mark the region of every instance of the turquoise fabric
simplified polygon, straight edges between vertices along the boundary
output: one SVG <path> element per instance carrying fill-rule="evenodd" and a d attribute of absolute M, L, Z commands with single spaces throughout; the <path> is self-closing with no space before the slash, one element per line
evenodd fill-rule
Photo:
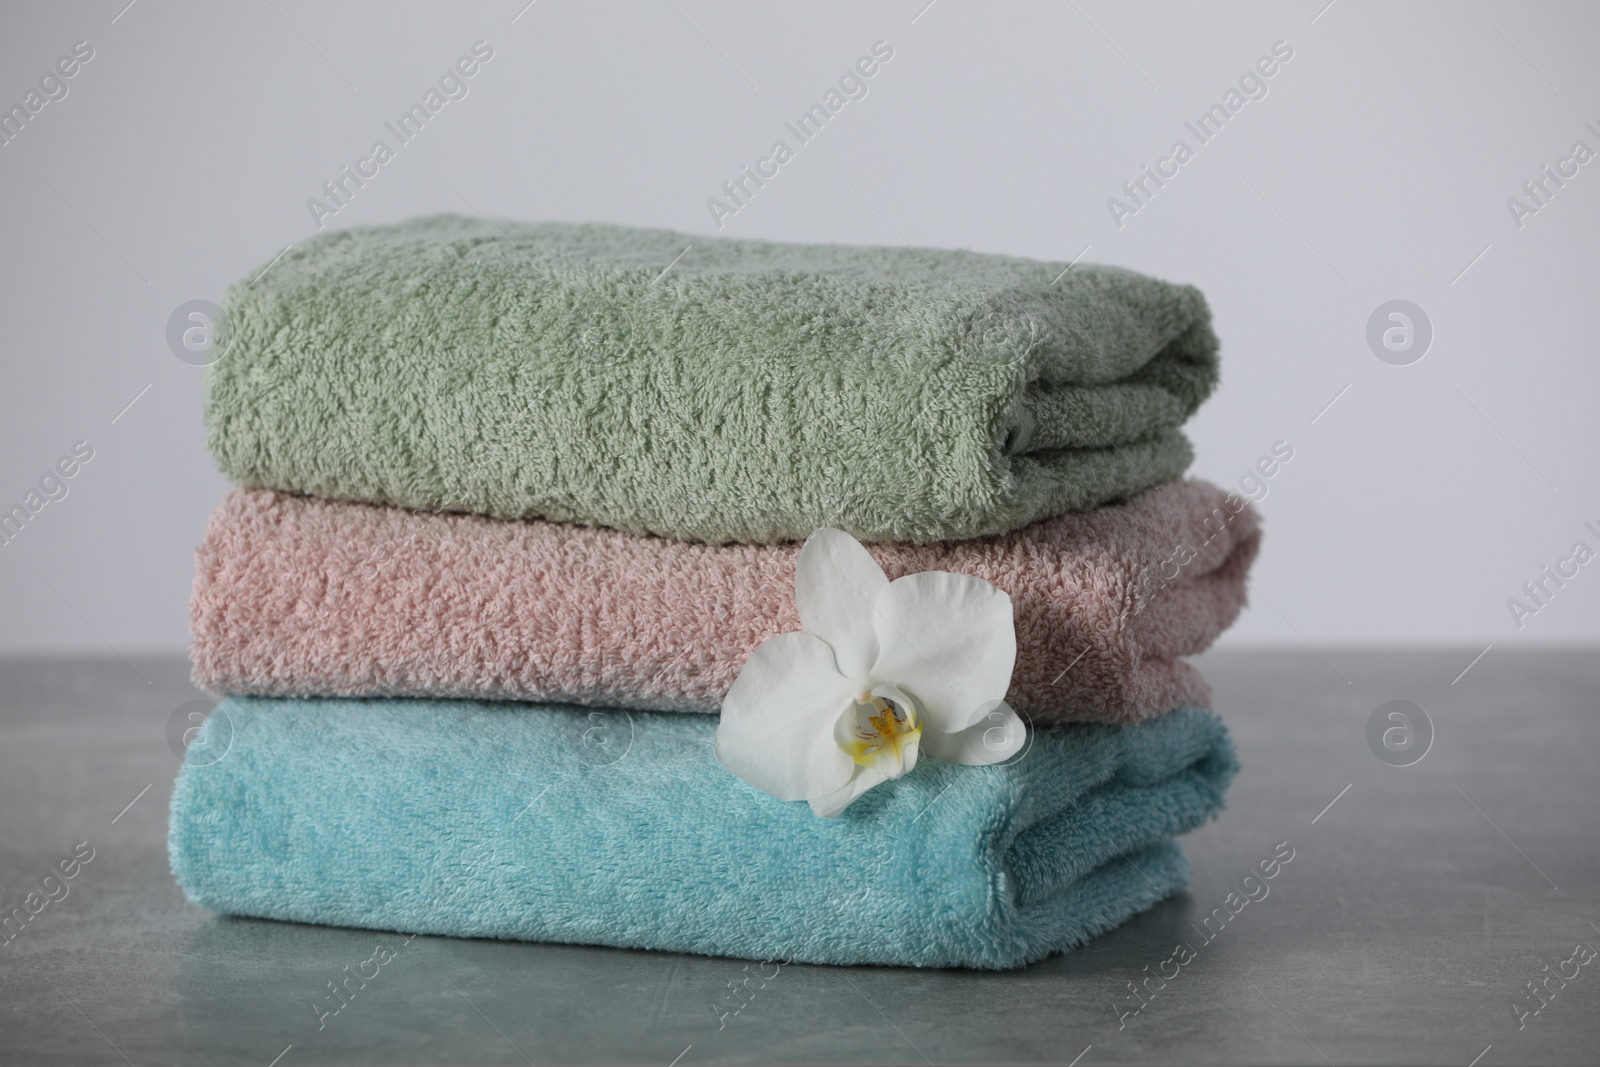
<path fill-rule="evenodd" d="M 1237 766 L 1223 724 L 1209 712 L 1183 709 L 1132 727 L 1074 726 L 1037 731 L 1026 754 L 1010 765 L 972 768 L 923 760 L 912 774 L 873 790 L 836 819 L 817 818 L 803 802 L 783 803 L 730 775 L 713 758 L 714 719 L 697 716 L 471 702 L 231 699 L 209 718 L 179 775 L 171 810 L 170 851 L 173 870 L 193 903 L 230 914 L 418 933 L 593 944 L 817 963 L 1010 968 L 1080 945 L 1184 887 L 1188 866 L 1171 838 L 1215 815 Z"/>
<path fill-rule="evenodd" d="M 1182 476 L 1193 455 L 1179 428 L 1218 383 L 1217 342 L 1200 292 L 1118 268 L 929 249 L 780 244 L 605 225 L 524 224 L 440 216 L 319 235 L 296 245 L 229 291 L 207 383 L 208 442 L 223 471 L 239 485 L 428 510 L 572 521 L 712 543 L 796 540 L 829 525 L 866 540 L 935 541 L 1002 533 L 1065 511 L 1085 509 Z"/>

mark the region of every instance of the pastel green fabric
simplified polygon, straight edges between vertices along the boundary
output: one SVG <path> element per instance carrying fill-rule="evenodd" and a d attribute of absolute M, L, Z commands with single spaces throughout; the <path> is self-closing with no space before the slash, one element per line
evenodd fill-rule
<path fill-rule="evenodd" d="M 715 720 L 698 716 L 472 702 L 295 700 L 231 697 L 210 716 L 180 773 L 171 808 L 171 868 L 193 903 L 230 914 L 404 932 L 591 944 L 821 963 L 1011 968 L 1075 947 L 1184 887 L 1188 866 L 1171 839 L 1217 813 L 1237 764 L 1221 722 L 1209 712 L 1182 710 L 1131 727 L 1077 726 L 1040 730 L 1017 763 L 963 768 L 923 759 L 912 774 L 873 790 L 835 819 L 817 818 L 804 802 L 782 802 L 730 775 L 713 758 Z"/>
<path fill-rule="evenodd" d="M 1086 509 L 1181 476 L 1193 455 L 1179 427 L 1217 384 L 1217 343 L 1201 293 L 1121 269 L 954 251 L 767 243 L 605 225 L 523 224 L 435 215 L 398 225 L 331 232 L 297 244 L 228 293 L 207 382 L 208 443 L 223 471 L 240 485 L 420 509 L 571 521 L 711 543 L 782 541 L 831 525 L 865 540 L 932 541 L 1001 533 L 1065 511 Z"/>

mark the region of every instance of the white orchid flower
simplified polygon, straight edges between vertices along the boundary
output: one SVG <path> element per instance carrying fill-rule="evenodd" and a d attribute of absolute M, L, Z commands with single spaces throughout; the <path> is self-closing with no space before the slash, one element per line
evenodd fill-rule
<path fill-rule="evenodd" d="M 749 657 L 723 703 L 714 749 L 723 766 L 747 782 L 786 801 L 808 800 L 817 816 L 836 816 L 868 789 L 912 771 L 921 755 L 958 764 L 979 765 L 1001 762 L 1021 749 L 1027 730 L 1005 700 L 1017 654 L 1012 605 L 1007 593 L 974 576 L 932 571 L 904 576 L 891 583 L 867 550 L 848 533 L 821 528 L 807 540 L 798 558 L 795 585 L 802 630 L 768 639 Z"/>

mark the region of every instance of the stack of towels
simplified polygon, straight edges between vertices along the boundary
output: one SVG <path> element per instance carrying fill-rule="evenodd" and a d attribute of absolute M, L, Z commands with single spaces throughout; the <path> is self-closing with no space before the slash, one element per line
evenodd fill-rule
<path fill-rule="evenodd" d="M 1204 650 L 1238 615 L 1260 536 L 1255 512 L 1240 498 L 1182 476 L 1192 453 L 1179 428 L 1217 384 L 1217 343 L 1200 293 L 1123 270 L 950 251 L 773 244 L 599 225 L 517 225 L 442 216 L 315 237 L 229 292 L 207 385 L 208 445 L 237 487 L 213 516 L 198 554 L 192 617 L 194 679 L 222 699 L 191 747 L 172 799 L 172 867 L 191 901 L 225 913 L 397 931 L 604 945 L 819 963 L 1011 968 L 1076 946 L 1182 889 L 1189 870 L 1173 839 L 1217 813 L 1237 765 L 1203 677 L 1182 658 Z M 1008 594 L 1016 651 L 1005 702 L 1026 724 L 1026 743 L 1001 762 L 924 758 L 828 817 L 751 785 L 719 762 L 719 714 L 756 649 L 803 626 L 795 585 L 803 541 L 829 528 L 855 537 L 888 579 L 934 570 L 979 578 Z M 962 625 L 957 600 L 930 622 Z"/>

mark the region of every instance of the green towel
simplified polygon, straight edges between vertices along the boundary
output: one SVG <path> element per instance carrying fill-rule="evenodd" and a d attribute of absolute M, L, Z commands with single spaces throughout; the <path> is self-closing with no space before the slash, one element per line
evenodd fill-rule
<path fill-rule="evenodd" d="M 522 224 L 433 216 L 398 225 L 331 232 L 297 245 L 228 294 L 206 391 L 209 443 L 223 470 L 239 484 L 413 508 L 572 521 L 713 543 L 786 541 L 830 525 L 867 540 L 932 541 L 1001 533 L 1058 513 L 1090 507 L 1181 476 L 1192 454 L 1178 428 L 1217 384 L 1217 342 L 1200 292 L 1113 267 L 1041 262 L 961 251 L 777 244 L 602 225 Z"/>

